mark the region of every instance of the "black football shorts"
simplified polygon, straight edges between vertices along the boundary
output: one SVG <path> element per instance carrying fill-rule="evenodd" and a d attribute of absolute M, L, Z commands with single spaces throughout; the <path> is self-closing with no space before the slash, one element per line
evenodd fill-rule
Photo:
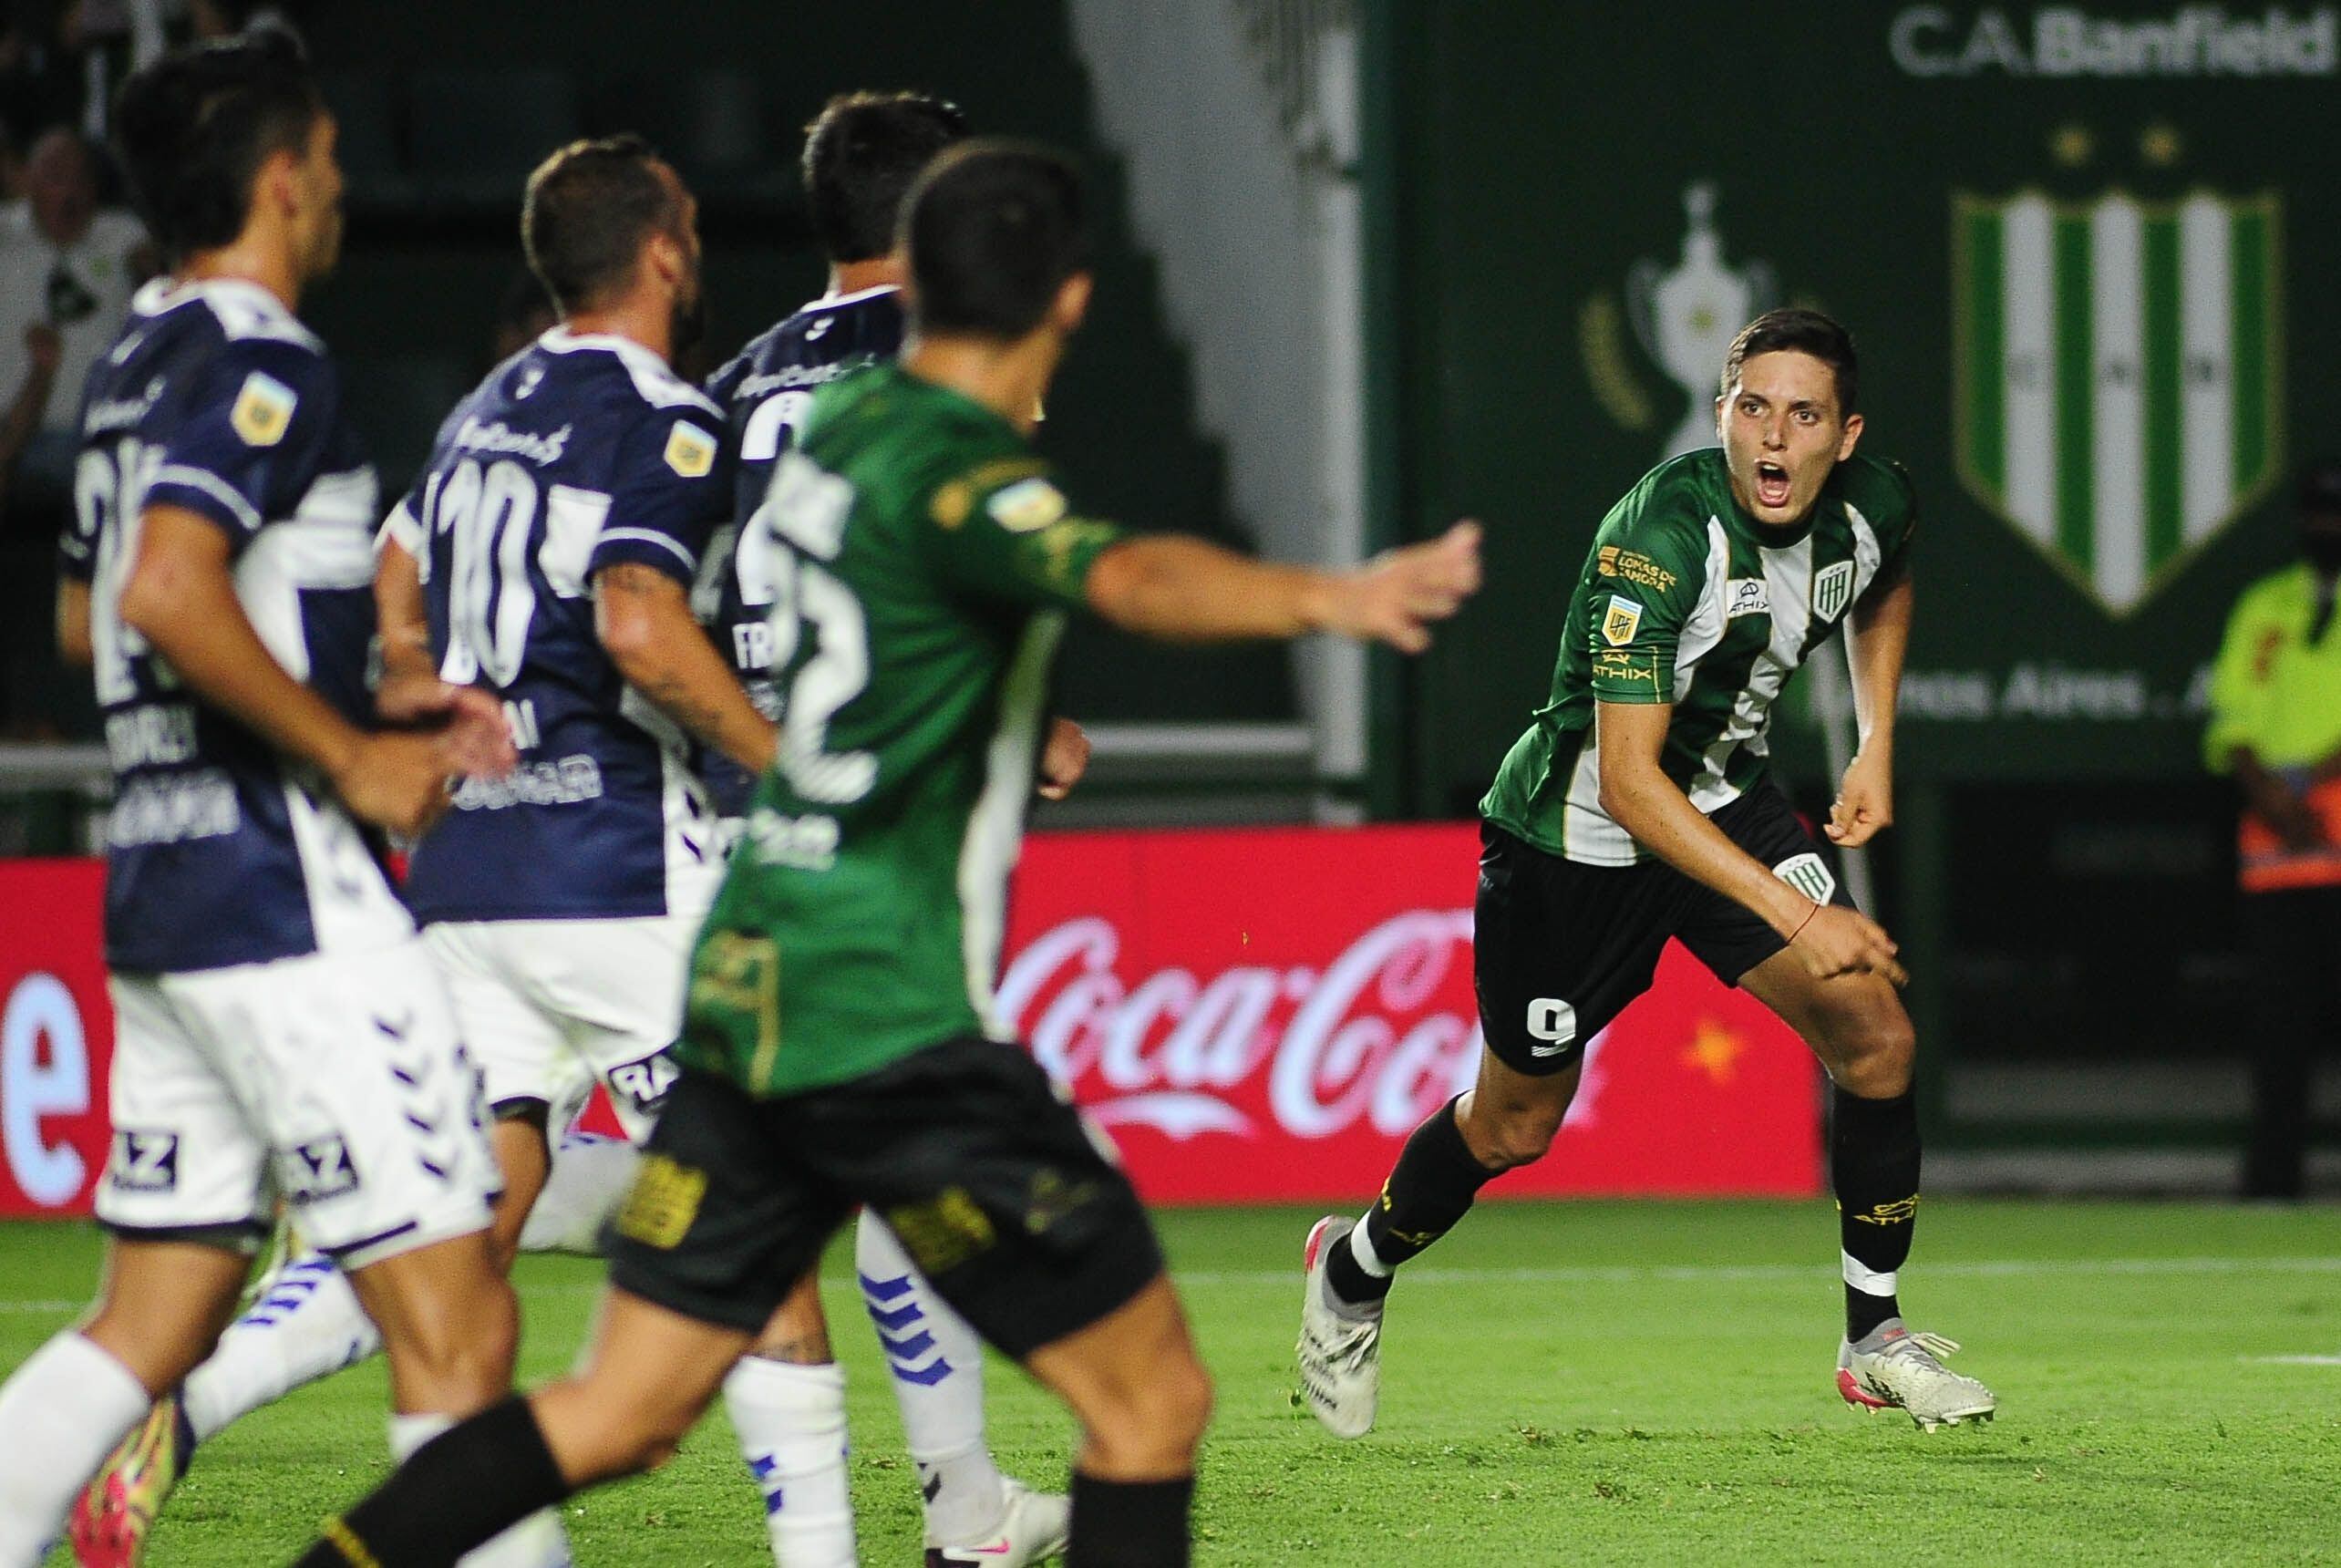
<path fill-rule="evenodd" d="M 1475 984 L 1485 1039 L 1501 1061 L 1524 1075 L 1547 1076 L 1577 1062 L 1590 1039 L 1648 987 L 1666 941 L 1676 937 L 1727 985 L 1786 946 L 1786 943 L 1754 913 L 1655 860 L 1627 867 L 1589 866 L 1548 854 L 1491 823 L 1484 823 L 1476 903 Z M 1709 817 L 1735 843 L 1816 900 L 1853 907 L 1820 849 L 1775 786 L 1766 780 Z"/>
<path fill-rule="evenodd" d="M 614 1285 L 690 1317 L 750 1331 L 759 1330 L 796 1281 L 817 1264 L 826 1241 L 862 1204 L 885 1220 L 936 1290 L 988 1341 L 1016 1358 L 1107 1316 L 1163 1272 L 1160 1249 L 1134 1189 L 1040 1068 L 1018 1047 L 972 1037 L 947 1041 L 840 1086 L 763 1099 L 713 1074 L 682 1071 L 645 1145 L 641 1172 L 603 1237 Z"/>

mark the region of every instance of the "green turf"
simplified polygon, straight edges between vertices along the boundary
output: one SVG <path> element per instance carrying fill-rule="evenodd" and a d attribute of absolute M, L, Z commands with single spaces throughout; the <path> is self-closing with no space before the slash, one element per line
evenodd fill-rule
<path fill-rule="evenodd" d="M 1966 1341 L 1959 1365 L 1992 1383 L 2006 1403 L 1996 1425 L 1921 1435 L 1898 1414 L 1865 1419 L 1842 1408 L 1830 1385 L 1837 1306 L 1832 1217 L 1825 1204 L 1489 1204 L 1408 1274 L 1391 1307 L 1381 1428 L 1355 1445 L 1328 1439 L 1294 1403 L 1294 1255 L 1308 1216 L 1291 1211 L 1172 1212 L 1161 1223 L 1220 1395 L 1197 1504 L 1198 1563 L 1222 1564 L 1732 1563 L 2290 1563 L 2341 1559 L 2341 1367 L 2253 1359 L 2341 1353 L 2341 1211 L 1947 1201 L 1926 1209 L 1908 1295 L 1914 1322 Z M 155 1540 L 155 1564 L 254 1564 L 288 1559 L 324 1512 L 382 1474 L 383 1378 L 366 1367 L 294 1397 L 222 1437 L 200 1458 Z M 761 1512 L 717 1417 L 669 1470 L 572 1503 L 571 1532 L 583 1564 L 763 1563 Z M 830 1296 L 850 1370 L 864 1562 L 916 1562 L 916 1501 L 888 1389 L 840 1258 Z M 82 1295 L 93 1276 L 97 1243 L 84 1228 L 0 1227 L 0 1367 L 11 1366 L 70 1313 L 41 1305 Z M 533 1258 L 520 1275 L 529 1313 L 524 1377 L 557 1372 L 581 1344 L 598 1274 L 588 1263 Z M 994 1442 L 1010 1470 L 1042 1480 L 1062 1474 L 1068 1424 L 1012 1369 L 992 1375 Z"/>

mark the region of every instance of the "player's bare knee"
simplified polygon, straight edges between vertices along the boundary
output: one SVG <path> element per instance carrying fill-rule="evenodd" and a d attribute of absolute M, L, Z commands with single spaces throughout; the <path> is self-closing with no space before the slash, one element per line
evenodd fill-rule
<path fill-rule="evenodd" d="M 409 1315 L 399 1336 L 387 1345 L 404 1385 L 430 1390 L 430 1403 L 454 1408 L 483 1406 L 509 1388 L 519 1333 L 517 1304 L 510 1284 L 500 1277 L 490 1276 L 476 1291 L 422 1304 Z"/>
<path fill-rule="evenodd" d="M 1482 1098 L 1469 1120 L 1459 1124 L 1468 1148 L 1484 1167 L 1501 1171 L 1539 1161 L 1550 1149 L 1566 1113 L 1566 1104 L 1515 1103 L 1497 1107 Z"/>
<path fill-rule="evenodd" d="M 1915 1055 L 1915 1034 L 1909 1019 L 1898 1011 L 1889 1016 L 1864 1017 L 1832 1031 L 1831 1078 L 1845 1091 L 1865 1098 L 1893 1098 L 1909 1086 Z"/>

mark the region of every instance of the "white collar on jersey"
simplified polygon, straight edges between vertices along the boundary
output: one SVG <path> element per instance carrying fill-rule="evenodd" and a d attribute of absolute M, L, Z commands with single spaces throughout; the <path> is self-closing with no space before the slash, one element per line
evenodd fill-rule
<path fill-rule="evenodd" d="M 132 297 L 131 311 L 140 316 L 156 316 L 193 299 L 207 304 L 232 338 L 264 337 L 292 342 L 320 351 L 323 346 L 274 294 L 255 282 L 232 276 L 180 281 L 166 273 L 144 284 Z"/>
<path fill-rule="evenodd" d="M 807 309 L 832 307 L 901 292 L 898 284 L 880 284 L 845 294 L 825 294 L 808 304 Z"/>
<path fill-rule="evenodd" d="M 683 380 L 665 359 L 634 340 L 613 334 L 578 334 L 558 324 L 540 336 L 536 346 L 549 353 L 562 354 L 595 349 L 614 354 L 627 369 L 634 385 L 645 400 L 658 407 L 691 406 L 711 413 L 718 412 L 711 402 Z"/>

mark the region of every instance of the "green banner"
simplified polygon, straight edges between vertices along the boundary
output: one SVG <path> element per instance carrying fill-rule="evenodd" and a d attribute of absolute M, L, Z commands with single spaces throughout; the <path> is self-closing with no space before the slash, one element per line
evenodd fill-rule
<path fill-rule="evenodd" d="M 1905 461 L 1920 485 L 1919 616 L 1901 731 L 1904 775 L 1936 779 L 2178 778 L 2194 771 L 2204 669 L 2236 592 L 2288 551 L 2290 477 L 2305 457 L 2341 450 L 2341 6 L 1825 5 L 1757 10 L 1724 0 L 1687 0 L 1666 8 L 1396 5 L 1398 272 L 1377 344 L 1399 387 L 1399 513 L 1411 534 L 1468 512 L 1490 522 L 1490 588 L 1419 672 L 1408 785 L 1419 809 L 1463 810 L 1543 694 L 1567 588 L 1603 511 L 1651 464 L 1712 438 L 1716 374 L 1734 330 L 1769 305 L 1810 303 L 1845 319 L 1861 345 L 1865 449 Z M 1783 748 L 1808 757 L 1810 680 L 1781 718 Z"/>

